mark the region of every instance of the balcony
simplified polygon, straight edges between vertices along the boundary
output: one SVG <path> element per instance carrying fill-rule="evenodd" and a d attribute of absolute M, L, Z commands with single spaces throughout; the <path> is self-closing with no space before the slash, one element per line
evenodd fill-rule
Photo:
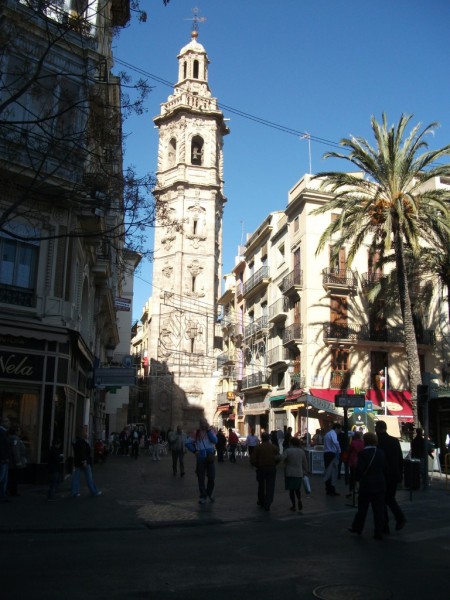
<path fill-rule="evenodd" d="M 297 295 L 302 290 L 303 286 L 303 274 L 302 270 L 298 269 L 294 269 L 285 277 L 283 279 L 280 285 L 280 291 L 287 296 L 293 296 Z"/>
<path fill-rule="evenodd" d="M 281 321 L 283 321 L 287 318 L 289 307 L 289 299 L 286 297 L 282 297 L 269 306 L 269 314 L 268 316 L 269 322 L 274 323 Z"/>
<path fill-rule="evenodd" d="M 235 396 L 234 392 L 221 392 L 217 394 L 217 405 L 223 405 L 228 403 L 232 400 L 233 400 Z"/>
<path fill-rule="evenodd" d="M 284 346 L 280 345 L 273 348 L 267 352 L 266 357 L 266 362 L 267 366 L 271 366 L 272 367 L 277 364 L 284 363 L 289 359 L 289 352 Z"/>
<path fill-rule="evenodd" d="M 357 282 L 356 273 L 349 269 L 343 269 L 325 268 L 322 273 L 323 286 L 325 290 L 333 290 L 342 293 L 346 293 L 355 292 L 357 288 Z"/>
<path fill-rule="evenodd" d="M 388 327 L 381 329 L 374 329 L 367 325 L 355 325 L 332 323 L 324 323 L 324 341 L 327 342 L 339 341 L 352 342 L 366 341 L 378 343 L 387 343 L 404 344 L 404 331 L 402 327 Z M 435 344 L 435 330 L 423 330 L 416 333 L 417 343 L 431 346 Z"/>
<path fill-rule="evenodd" d="M 270 271 L 268 266 L 263 266 L 255 273 L 244 283 L 243 290 L 243 295 L 247 297 L 250 293 L 253 294 L 260 291 L 267 286 L 270 280 Z"/>
<path fill-rule="evenodd" d="M 336 370 L 331 373 L 330 380 L 330 389 L 342 390 L 346 390 L 351 387 L 351 372 L 348 370 Z"/>
<path fill-rule="evenodd" d="M 362 287 L 363 291 L 367 291 L 377 284 L 381 282 L 382 280 L 387 278 L 388 276 L 382 273 L 378 272 L 369 272 L 361 275 Z"/>
<path fill-rule="evenodd" d="M 290 377 L 291 389 L 295 390 L 304 388 L 306 384 L 306 380 L 304 376 L 303 376 L 299 373 L 293 373 Z"/>
<path fill-rule="evenodd" d="M 217 368 L 220 369 L 224 366 L 227 365 L 233 365 L 235 362 L 234 351 L 228 351 L 230 352 L 225 352 L 217 356 Z"/>
<path fill-rule="evenodd" d="M 258 319 L 248 325 L 244 329 L 244 339 L 247 339 L 253 336 L 258 337 L 263 335 L 267 333 L 269 329 L 269 325 L 268 316 L 264 315 Z"/>
<path fill-rule="evenodd" d="M 294 344 L 301 344 L 303 339 L 303 325 L 299 323 L 295 323 L 285 328 L 283 332 L 283 345 Z"/>
<path fill-rule="evenodd" d="M 259 371 L 243 378 L 242 383 L 242 390 L 263 386 L 270 388 L 270 386 L 267 382 L 266 376 L 263 372 Z"/>
<path fill-rule="evenodd" d="M 23 288 L 2 284 L 0 286 L 0 303 L 10 304 L 12 305 L 31 308 L 36 308 L 37 301 L 34 289 Z"/>

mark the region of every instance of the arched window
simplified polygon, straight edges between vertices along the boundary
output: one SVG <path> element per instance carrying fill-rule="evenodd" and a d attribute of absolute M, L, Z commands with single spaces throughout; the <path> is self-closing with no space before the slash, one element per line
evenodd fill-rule
<path fill-rule="evenodd" d="M 193 77 L 196 79 L 200 78 L 199 77 L 199 64 L 198 60 L 194 60 L 193 67 Z"/>
<path fill-rule="evenodd" d="M 170 167 L 175 165 L 176 163 L 176 154 L 177 146 L 176 139 L 172 138 L 169 143 L 168 152 L 168 163 Z"/>
<path fill-rule="evenodd" d="M 192 139 L 191 148 L 191 165 L 202 165 L 203 161 L 203 144 L 204 144 L 203 140 L 200 136 L 196 136 Z"/>
<path fill-rule="evenodd" d="M 186 79 L 187 75 L 187 65 L 186 60 L 183 65 L 183 78 Z"/>

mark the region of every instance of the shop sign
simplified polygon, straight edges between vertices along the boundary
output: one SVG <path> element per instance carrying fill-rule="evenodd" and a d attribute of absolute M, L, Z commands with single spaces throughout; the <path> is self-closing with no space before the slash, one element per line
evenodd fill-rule
<path fill-rule="evenodd" d="M 18 353 L 2 352 L 0 350 L 0 378 L 5 379 L 28 380 L 39 381 L 42 379 L 44 358 L 43 356 Z"/>

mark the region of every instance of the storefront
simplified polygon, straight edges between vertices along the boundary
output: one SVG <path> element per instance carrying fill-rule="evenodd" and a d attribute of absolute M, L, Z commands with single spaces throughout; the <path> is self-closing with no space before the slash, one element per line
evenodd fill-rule
<path fill-rule="evenodd" d="M 269 415 L 270 405 L 267 398 L 262 399 L 260 397 L 250 400 L 247 399 L 243 407 L 244 425 L 244 430 L 241 432 L 246 435 L 253 429 L 259 437 L 262 430 L 268 431 L 269 423 Z"/>
<path fill-rule="evenodd" d="M 8 417 L 11 425 L 20 427 L 20 435 L 26 445 L 28 466 L 23 476 L 25 480 L 35 482 L 47 478 L 46 465 L 49 448 L 53 439 L 57 437 L 62 441 L 64 455 L 70 458 L 72 454 L 71 444 L 76 425 L 88 422 L 91 410 L 88 386 L 89 376 L 92 371 L 92 357 L 77 333 L 55 328 L 47 328 L 40 330 L 32 327 L 24 329 L 14 328 L 14 332 L 6 326 L 1 328 L 0 339 L 0 418 Z"/>

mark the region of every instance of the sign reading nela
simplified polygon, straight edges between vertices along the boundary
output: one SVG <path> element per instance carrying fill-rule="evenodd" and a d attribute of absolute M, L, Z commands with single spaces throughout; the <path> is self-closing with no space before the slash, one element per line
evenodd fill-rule
<path fill-rule="evenodd" d="M 34 380 L 38 381 L 42 380 L 44 356 L 15 353 L 0 352 L 0 378 L 23 380 Z"/>

